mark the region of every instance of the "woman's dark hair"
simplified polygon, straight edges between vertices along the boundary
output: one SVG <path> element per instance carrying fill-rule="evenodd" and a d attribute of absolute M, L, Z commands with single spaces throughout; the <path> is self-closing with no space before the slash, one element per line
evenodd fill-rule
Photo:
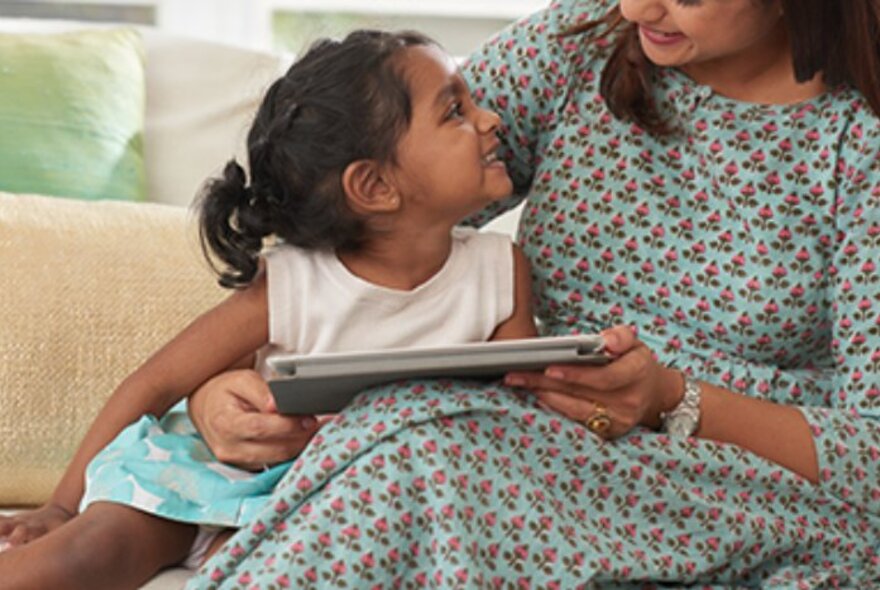
<path fill-rule="evenodd" d="M 875 0 L 781 0 L 791 45 L 796 79 L 801 82 L 808 81 L 821 72 L 825 83 L 831 88 L 846 83 L 861 92 L 874 112 L 880 117 L 880 3 Z M 653 65 L 643 53 L 635 24 L 624 21 L 618 5 L 602 18 L 571 27 L 564 35 L 594 32 L 598 38 L 610 38 L 611 33 L 617 33 L 612 42 L 611 54 L 601 73 L 600 91 L 612 113 L 622 119 L 630 120 L 655 133 L 668 133 L 669 129 L 661 117 L 652 101 L 651 85 Z"/>
<path fill-rule="evenodd" d="M 348 208 L 340 177 L 349 163 L 361 159 L 393 162 L 397 141 L 410 124 L 411 114 L 410 93 L 397 59 L 406 48 L 434 44 L 433 40 L 414 32 L 393 33 L 364 30 L 352 32 L 341 41 L 326 39 L 317 41 L 266 92 L 248 134 L 247 143 L 250 184 L 243 168 L 234 159 L 227 163 L 221 177 L 208 181 L 199 196 L 201 245 L 224 287 L 243 287 L 250 283 L 258 270 L 258 260 L 265 238 L 272 235 L 289 244 L 307 248 L 355 249 L 364 241 L 365 222 Z M 226 268 L 219 269 L 210 255 L 214 254 Z"/>

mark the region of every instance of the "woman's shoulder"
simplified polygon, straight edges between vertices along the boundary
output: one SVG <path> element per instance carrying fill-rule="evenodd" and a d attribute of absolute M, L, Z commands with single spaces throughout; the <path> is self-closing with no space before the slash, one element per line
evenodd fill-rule
<path fill-rule="evenodd" d="M 504 29 L 488 40 L 470 56 L 463 70 L 470 83 L 478 87 L 490 80 L 489 92 L 497 92 L 496 85 L 508 86 L 513 90 L 530 85 L 542 88 L 541 94 L 545 95 L 555 88 L 561 89 L 569 85 L 563 81 L 569 76 L 583 75 L 590 70 L 599 70 L 604 63 L 609 43 L 605 40 L 597 41 L 594 33 L 574 33 L 574 29 L 579 25 L 602 18 L 617 2 L 610 0 L 557 0 L 544 9 L 533 14 Z"/>
<path fill-rule="evenodd" d="M 880 171 L 880 115 L 873 109 L 865 96 L 853 88 L 842 88 L 829 93 L 830 98 L 825 107 L 825 118 L 839 122 L 838 127 L 843 135 L 839 140 L 841 156 L 845 159 L 867 159 L 872 167 Z"/>
<path fill-rule="evenodd" d="M 539 49 L 556 47 L 559 41 L 566 39 L 566 33 L 581 24 L 600 19 L 617 4 L 614 0 L 556 0 L 543 9 L 523 18 L 517 22 L 504 29 L 487 41 L 483 48 L 500 46 L 507 50 L 515 49 L 519 45 L 528 44 L 529 47 Z M 471 59 L 477 58 L 480 53 L 479 49 Z M 536 57 L 533 52 L 530 57 Z"/>
<path fill-rule="evenodd" d="M 561 30 L 565 30 L 574 26 L 601 18 L 618 5 L 618 0 L 555 0 L 543 12 L 546 22 Z"/>

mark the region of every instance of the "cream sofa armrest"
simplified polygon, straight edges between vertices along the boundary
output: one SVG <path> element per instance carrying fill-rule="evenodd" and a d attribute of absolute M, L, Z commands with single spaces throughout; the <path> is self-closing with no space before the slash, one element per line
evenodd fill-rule
<path fill-rule="evenodd" d="M 0 193 L 0 266 L 4 273 L 4 291 L 0 303 L 0 424 L 0 506 L 40 504 L 47 499 L 98 410 L 121 380 L 193 319 L 225 296 L 203 261 L 187 209 L 147 203 L 93 202 Z"/>

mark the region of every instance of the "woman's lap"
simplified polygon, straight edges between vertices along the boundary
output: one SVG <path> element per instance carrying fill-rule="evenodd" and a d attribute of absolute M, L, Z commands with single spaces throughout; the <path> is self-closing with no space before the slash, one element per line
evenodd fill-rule
<path fill-rule="evenodd" d="M 489 587 L 520 583 L 521 587 L 642 587 L 641 580 L 775 587 L 832 587 L 878 577 L 878 564 L 873 552 L 880 525 L 775 465 L 733 447 L 700 440 L 678 440 L 642 430 L 613 443 L 602 442 L 578 424 L 544 410 L 506 390 L 467 382 L 433 383 L 390 386 L 367 394 L 321 431 L 291 469 L 257 519 L 231 539 L 191 583 L 191 587 L 332 586 L 343 579 L 347 588 L 412 586 Z"/>

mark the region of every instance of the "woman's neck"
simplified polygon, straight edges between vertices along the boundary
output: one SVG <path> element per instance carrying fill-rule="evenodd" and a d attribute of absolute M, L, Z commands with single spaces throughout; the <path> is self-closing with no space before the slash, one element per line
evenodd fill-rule
<path fill-rule="evenodd" d="M 376 235 L 355 252 L 337 252 L 338 258 L 351 273 L 369 282 L 383 287 L 400 290 L 411 290 L 428 281 L 441 270 L 446 263 L 451 252 L 452 240 L 450 229 L 425 232 L 399 231 Z"/>
<path fill-rule="evenodd" d="M 709 86 L 720 95 L 740 101 L 767 104 L 791 104 L 806 101 L 823 93 L 827 90 L 820 73 L 807 82 L 798 82 L 795 77 L 791 49 L 784 23 L 780 21 L 778 28 L 761 43 L 740 54 L 682 66 L 682 70 L 698 84 Z"/>

